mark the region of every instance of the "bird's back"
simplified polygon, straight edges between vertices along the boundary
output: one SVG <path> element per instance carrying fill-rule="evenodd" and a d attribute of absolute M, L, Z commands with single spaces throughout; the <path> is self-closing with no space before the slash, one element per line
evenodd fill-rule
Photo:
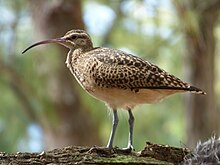
<path fill-rule="evenodd" d="M 161 69 L 157 66 L 136 56 L 118 50 L 107 48 L 98 48 L 88 52 L 88 57 L 92 53 L 90 61 L 96 61 L 97 68 L 93 70 L 94 74 L 93 77 L 97 85 L 102 87 L 113 88 L 117 88 L 134 90 L 143 89 L 171 89 L 187 91 L 191 91 L 197 93 L 204 93 L 199 89 L 194 87 L 189 84 L 182 81 L 178 78 Z"/>

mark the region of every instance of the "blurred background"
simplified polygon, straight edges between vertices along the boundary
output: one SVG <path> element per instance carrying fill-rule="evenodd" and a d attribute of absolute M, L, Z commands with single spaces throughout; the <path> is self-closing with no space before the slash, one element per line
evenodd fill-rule
<path fill-rule="evenodd" d="M 69 29 L 85 29 L 90 34 L 95 46 L 105 46 L 120 49 L 132 53 L 160 66 L 167 71 L 188 82 L 199 87 L 208 93 L 205 97 L 188 93 L 171 96 L 158 105 L 144 105 L 136 107 L 134 111 L 135 120 L 134 135 L 134 147 L 137 151 L 143 148 L 146 141 L 183 147 L 194 147 L 199 140 L 204 140 L 213 135 L 219 136 L 219 127 L 220 71 L 219 58 L 220 26 L 219 22 L 220 1 L 216 0 L 205 1 L 201 0 L 155 0 L 56 0 L 50 1 L 36 0 L 0 0 L 0 9 L 1 13 L 0 24 L 0 151 L 10 152 L 21 151 L 40 151 L 72 145 L 85 145 L 92 146 L 97 145 L 101 146 L 106 145 L 110 133 L 112 116 L 110 110 L 101 102 L 88 95 L 78 84 L 65 65 L 65 61 L 68 50 L 60 46 L 53 44 L 36 47 L 23 55 L 21 53 L 26 47 L 33 43 L 41 40 L 62 37 Z M 127 112 L 120 109 L 119 114 L 120 123 L 116 134 L 115 145 L 126 148 L 128 136 Z"/>

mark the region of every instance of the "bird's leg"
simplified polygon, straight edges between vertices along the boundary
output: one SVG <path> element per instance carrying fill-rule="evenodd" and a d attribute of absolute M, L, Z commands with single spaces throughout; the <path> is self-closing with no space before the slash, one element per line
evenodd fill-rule
<path fill-rule="evenodd" d="M 115 133 L 118 123 L 119 119 L 118 118 L 117 110 L 115 109 L 113 109 L 113 118 L 112 125 L 113 123 L 111 132 L 107 146 L 107 148 L 113 148 L 113 142 Z"/>
<path fill-rule="evenodd" d="M 134 121 L 134 117 L 132 113 L 131 109 L 128 109 L 129 119 L 128 118 L 129 128 L 129 136 L 127 149 L 133 149 L 133 131 Z"/>

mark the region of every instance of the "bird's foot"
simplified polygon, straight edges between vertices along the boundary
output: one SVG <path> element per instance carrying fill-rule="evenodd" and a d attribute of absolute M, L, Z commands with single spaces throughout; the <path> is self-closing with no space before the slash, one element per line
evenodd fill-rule
<path fill-rule="evenodd" d="M 128 147 L 124 148 L 122 148 L 122 150 L 127 151 L 129 152 L 130 150 L 130 152 L 135 150 L 132 145 L 128 145 Z"/>

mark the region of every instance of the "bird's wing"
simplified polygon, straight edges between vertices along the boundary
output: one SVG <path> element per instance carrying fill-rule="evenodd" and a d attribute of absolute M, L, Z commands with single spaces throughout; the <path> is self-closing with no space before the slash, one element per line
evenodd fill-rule
<path fill-rule="evenodd" d="M 202 92 L 199 88 L 194 87 L 189 84 L 182 81 L 178 78 L 161 69 L 157 66 L 140 58 L 124 52 L 112 49 L 104 49 L 101 51 L 97 51 L 95 58 L 99 61 L 99 66 L 96 71 L 95 78 L 98 85 L 109 88 L 115 87 L 116 88 L 129 89 L 133 90 L 146 89 L 169 89 L 182 90 L 193 91 L 197 93 Z"/>

